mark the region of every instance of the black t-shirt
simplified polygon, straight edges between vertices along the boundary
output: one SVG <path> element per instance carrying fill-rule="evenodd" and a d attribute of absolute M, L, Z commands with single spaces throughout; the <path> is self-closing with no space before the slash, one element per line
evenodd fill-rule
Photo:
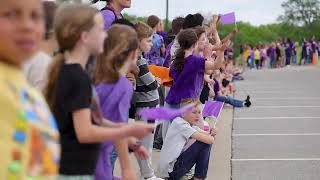
<path fill-rule="evenodd" d="M 90 79 L 88 75 L 81 66 L 80 64 L 64 64 L 61 68 L 58 76 L 56 92 L 56 107 L 53 113 L 57 120 L 60 134 L 61 152 L 61 156 L 59 173 L 65 175 L 92 175 L 94 174 L 99 152 L 100 144 L 97 143 L 93 144 L 81 144 L 77 139 L 73 123 L 72 112 L 85 108 L 90 108 L 92 101 L 92 88 Z"/>

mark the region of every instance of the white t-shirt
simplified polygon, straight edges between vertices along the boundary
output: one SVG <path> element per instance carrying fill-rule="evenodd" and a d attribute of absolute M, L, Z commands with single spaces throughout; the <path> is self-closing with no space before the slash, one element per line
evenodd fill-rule
<path fill-rule="evenodd" d="M 52 57 L 47 54 L 47 53 L 40 51 L 39 51 L 24 65 L 23 70 L 25 76 L 28 82 L 34 87 L 41 91 L 42 91 L 44 87 L 47 80 L 47 77 L 48 67 L 52 60 Z"/>
<path fill-rule="evenodd" d="M 186 145 L 188 141 L 195 132 L 200 131 L 201 131 L 201 129 L 197 127 L 193 127 L 186 121 L 180 117 L 176 117 L 178 118 L 174 119 L 168 130 L 167 134 L 165 139 L 160 153 L 159 168 L 159 172 L 161 177 L 169 177 L 169 173 L 173 171 L 174 165 L 177 159 L 184 150 Z"/>

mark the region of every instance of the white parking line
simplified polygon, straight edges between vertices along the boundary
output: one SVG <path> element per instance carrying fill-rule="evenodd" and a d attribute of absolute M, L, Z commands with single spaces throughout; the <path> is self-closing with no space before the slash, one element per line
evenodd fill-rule
<path fill-rule="evenodd" d="M 263 97 L 251 98 L 256 101 L 257 100 L 318 100 L 320 99 L 319 95 L 318 97 Z"/>
<path fill-rule="evenodd" d="M 290 159 L 230 159 L 233 161 L 320 161 L 320 158 L 292 158 Z"/>
<path fill-rule="evenodd" d="M 293 134 L 234 134 L 231 136 L 235 137 L 248 136 L 320 136 L 320 133 L 295 133 Z"/>
<path fill-rule="evenodd" d="M 235 120 L 250 119 L 258 119 L 256 120 L 261 119 L 320 119 L 320 117 L 234 117 Z"/>
<path fill-rule="evenodd" d="M 303 91 L 285 91 L 281 90 L 283 91 L 279 90 L 240 90 L 237 92 L 242 93 L 240 92 L 246 93 L 244 92 L 257 93 L 306 93 Z"/>
<path fill-rule="evenodd" d="M 249 108 L 320 108 L 320 106 L 311 106 L 307 105 L 303 106 L 291 105 L 287 106 L 253 106 Z"/>

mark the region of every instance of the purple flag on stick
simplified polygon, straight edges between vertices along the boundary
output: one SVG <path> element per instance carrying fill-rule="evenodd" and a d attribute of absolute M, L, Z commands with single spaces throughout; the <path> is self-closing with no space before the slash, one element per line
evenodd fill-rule
<path fill-rule="evenodd" d="M 215 101 L 206 101 L 204 108 L 202 113 L 204 117 L 212 116 L 216 118 L 218 118 L 222 110 L 224 104 L 223 102 Z"/>
<path fill-rule="evenodd" d="M 231 24 L 235 22 L 236 21 L 235 14 L 234 12 L 230 12 L 232 13 L 225 14 L 220 16 L 220 20 L 222 24 L 226 25 L 227 24 Z"/>
<path fill-rule="evenodd" d="M 150 119 L 165 120 L 171 120 L 177 117 L 182 116 L 180 115 L 191 110 L 194 105 L 192 104 L 189 105 L 179 109 L 173 109 L 162 107 L 153 108 L 149 108 L 143 109 L 138 112 L 138 116 L 139 115 L 145 119 Z"/>

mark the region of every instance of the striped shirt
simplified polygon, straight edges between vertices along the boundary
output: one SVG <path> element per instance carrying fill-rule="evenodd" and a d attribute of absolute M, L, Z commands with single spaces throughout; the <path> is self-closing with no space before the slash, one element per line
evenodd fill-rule
<path fill-rule="evenodd" d="M 145 59 L 141 56 L 140 55 L 137 61 L 137 67 L 138 65 L 140 71 L 138 76 L 137 81 L 136 89 L 134 93 L 134 99 L 136 103 L 136 107 L 156 107 L 159 103 L 159 94 L 157 89 L 159 88 L 158 83 L 155 78 L 151 73 L 148 68 L 148 63 L 146 59 Z"/>

